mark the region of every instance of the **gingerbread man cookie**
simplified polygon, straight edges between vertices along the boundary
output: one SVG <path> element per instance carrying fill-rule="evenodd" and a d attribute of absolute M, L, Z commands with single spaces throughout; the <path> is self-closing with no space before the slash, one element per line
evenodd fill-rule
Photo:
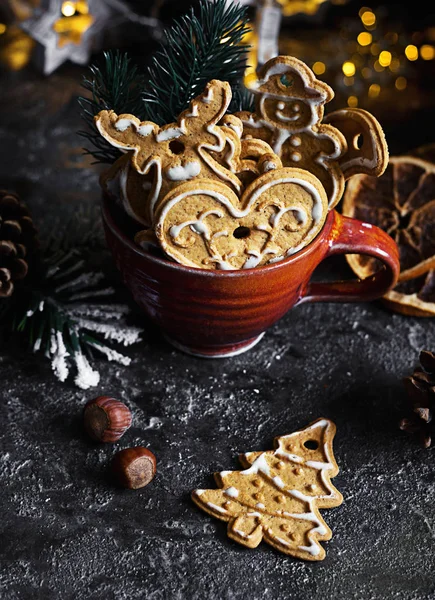
<path fill-rule="evenodd" d="M 346 139 L 340 131 L 331 125 L 322 123 L 324 105 L 334 97 L 334 91 L 325 83 L 317 80 L 312 70 L 304 63 L 295 57 L 287 56 L 278 56 L 265 63 L 259 71 L 258 79 L 250 85 L 250 90 L 256 95 L 256 113 L 243 112 L 236 113 L 243 123 L 244 131 L 243 136 L 262 139 L 270 144 L 274 152 L 280 156 L 283 165 L 305 169 L 313 174 L 320 180 L 326 191 L 330 209 L 341 199 L 344 189 L 344 177 L 338 161 L 347 149 Z"/>
<path fill-rule="evenodd" d="M 156 212 L 155 223 L 155 233 L 164 252 L 176 261 L 190 267 L 231 270 L 251 268 L 284 259 L 307 245 L 323 227 L 328 211 L 328 200 L 322 184 L 314 175 L 302 169 L 292 168 L 274 168 L 273 157 L 264 156 L 263 164 L 266 172 L 259 176 L 246 188 L 240 200 L 230 188 L 220 181 L 202 179 L 182 184 L 168 193 Z"/>
<path fill-rule="evenodd" d="M 182 182 L 205 178 L 224 182 L 238 194 L 241 190 L 241 182 L 232 169 L 236 167 L 240 150 L 240 138 L 232 128 L 217 125 L 225 114 L 231 99 L 231 88 L 227 82 L 212 80 L 207 85 L 203 93 L 192 101 L 189 108 L 181 113 L 176 123 L 169 124 L 161 127 L 150 121 L 142 122 L 134 116 L 129 114 L 118 115 L 113 111 L 102 110 L 95 118 L 96 125 L 102 136 L 114 146 L 125 152 L 131 152 L 131 164 L 140 175 L 152 175 L 152 190 L 143 196 L 143 202 L 147 204 L 148 220 L 152 224 L 157 204 L 166 194 Z M 222 153 L 228 144 L 233 153 L 226 165 L 222 165 L 213 157 L 213 153 Z M 138 212 L 136 207 L 133 212 Z"/>
<path fill-rule="evenodd" d="M 215 473 L 215 479 L 219 489 L 198 489 L 193 491 L 191 496 L 196 505 L 212 516 L 228 523 L 227 533 L 230 538 L 251 549 L 259 545 L 262 539 L 283 553 L 308 561 L 324 560 L 325 551 L 320 542 L 330 540 L 332 533 L 320 514 L 319 509 L 339 506 L 343 500 L 342 496 L 330 481 L 339 471 L 333 452 L 332 444 L 336 429 L 334 423 L 327 419 L 318 419 L 303 429 L 291 434 L 275 438 L 274 442 L 275 450 L 260 452 L 250 452 L 239 457 L 246 470 Z"/>

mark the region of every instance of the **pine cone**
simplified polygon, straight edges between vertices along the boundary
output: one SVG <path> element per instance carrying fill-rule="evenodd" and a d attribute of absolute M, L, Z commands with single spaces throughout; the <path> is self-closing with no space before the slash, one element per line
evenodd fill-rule
<path fill-rule="evenodd" d="M 12 295 L 15 282 L 22 279 L 27 275 L 29 264 L 38 245 L 36 228 L 34 226 L 27 207 L 20 199 L 17 194 L 0 189 L 0 297 L 7 297 Z"/>
<path fill-rule="evenodd" d="M 421 350 L 419 358 L 420 366 L 416 367 L 412 375 L 404 379 L 404 383 L 408 397 L 411 403 L 413 414 L 408 418 L 402 419 L 399 425 L 401 429 L 410 433 L 419 435 L 423 447 L 427 448 L 431 446 L 432 436 L 434 432 L 433 421 L 433 412 L 435 408 L 435 353 L 425 350 Z"/>

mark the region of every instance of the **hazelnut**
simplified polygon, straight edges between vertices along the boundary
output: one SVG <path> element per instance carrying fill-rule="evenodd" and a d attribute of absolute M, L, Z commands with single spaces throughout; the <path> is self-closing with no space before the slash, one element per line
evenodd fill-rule
<path fill-rule="evenodd" d="M 154 478 L 156 471 L 156 459 L 154 455 L 151 451 L 144 447 L 133 447 L 121 450 L 115 454 L 112 460 L 112 471 L 119 484 L 123 487 L 131 489 L 136 489 L 144 487 Z"/>
<path fill-rule="evenodd" d="M 128 407 L 122 402 L 108 396 L 100 396 L 86 403 L 84 410 L 84 425 L 88 434 L 92 439 L 103 442 L 114 442 L 120 439 L 127 429 L 131 426 L 132 420 L 132 416 Z"/>

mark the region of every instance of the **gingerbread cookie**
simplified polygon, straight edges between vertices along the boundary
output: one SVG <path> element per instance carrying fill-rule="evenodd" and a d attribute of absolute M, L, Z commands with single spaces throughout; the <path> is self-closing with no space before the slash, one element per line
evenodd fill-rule
<path fill-rule="evenodd" d="M 316 561 L 325 559 L 325 551 L 320 542 L 330 540 L 332 533 L 320 514 L 319 509 L 339 506 L 343 502 L 342 494 L 331 484 L 331 478 L 337 475 L 339 469 L 333 454 L 332 444 L 336 429 L 334 423 L 327 419 L 318 419 L 303 429 L 291 434 L 275 438 L 274 442 L 275 450 L 246 453 L 239 458 L 247 469 L 240 471 L 224 471 L 214 474 L 218 489 L 195 489 L 190 496 L 196 505 L 209 514 L 228 523 L 227 533 L 230 538 L 249 548 L 257 547 L 262 539 L 280 552 L 305 560 Z"/>
<path fill-rule="evenodd" d="M 340 131 L 331 125 L 322 123 L 325 103 L 329 102 L 334 96 L 333 90 L 325 83 L 317 80 L 312 70 L 304 63 L 295 57 L 287 56 L 278 56 L 265 63 L 259 72 L 258 79 L 252 83 L 250 89 L 256 96 L 256 113 L 239 112 L 235 114 L 242 120 L 244 129 L 243 136 L 260 139 L 269 143 L 273 150 L 281 159 L 285 167 L 297 167 L 309 171 L 320 180 L 326 191 L 330 208 L 334 207 L 342 197 L 345 181 L 339 162 L 347 148 L 346 139 Z"/>
<path fill-rule="evenodd" d="M 149 197 L 152 191 L 154 184 L 152 174 L 141 175 L 132 166 L 129 155 L 123 155 L 112 165 L 110 169 L 103 173 L 100 178 L 100 184 L 105 192 L 121 205 L 127 214 L 138 223 L 146 227 L 151 227 L 149 204 Z"/>
<path fill-rule="evenodd" d="M 170 191 L 182 182 L 205 178 L 218 181 L 223 181 L 238 194 L 241 190 L 241 182 L 233 171 L 231 165 L 238 161 L 237 134 L 232 128 L 217 125 L 225 114 L 231 99 L 231 88 L 227 82 L 212 80 L 207 85 L 203 93 L 192 101 L 189 108 L 181 113 L 177 122 L 160 127 L 152 122 L 146 121 L 142 122 L 133 115 L 127 114 L 118 115 L 113 111 L 102 110 L 95 118 L 95 123 L 102 136 L 111 144 L 124 152 L 131 152 L 131 164 L 139 174 L 152 176 L 152 190 L 145 195 L 148 206 L 148 219 L 152 224 L 157 203 Z M 226 146 L 235 147 L 229 166 L 222 165 L 211 154 L 223 152 Z"/>
<path fill-rule="evenodd" d="M 307 171 L 295 168 L 272 168 L 274 162 L 268 160 L 270 170 L 259 176 L 246 188 L 240 200 L 230 188 L 222 182 L 203 179 L 181 184 L 170 192 L 159 206 L 155 219 L 155 233 L 165 253 L 179 263 L 198 268 L 231 270 L 251 268 L 280 260 L 296 252 L 311 242 L 323 226 L 328 210 L 328 200 L 321 182 L 313 175 Z"/>
<path fill-rule="evenodd" d="M 342 132 L 347 142 L 347 151 L 338 159 L 341 169 L 346 180 L 356 174 L 365 174 L 378 177 L 383 174 L 388 164 L 389 154 L 387 143 L 381 126 L 377 119 L 369 112 L 363 109 L 355 108 L 345 108 L 332 112 L 324 117 L 323 122 L 331 125 Z"/>

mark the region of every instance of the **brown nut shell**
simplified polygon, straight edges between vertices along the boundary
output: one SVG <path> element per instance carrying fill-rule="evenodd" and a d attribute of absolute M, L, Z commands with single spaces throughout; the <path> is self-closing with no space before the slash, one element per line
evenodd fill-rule
<path fill-rule="evenodd" d="M 144 447 L 138 446 L 124 449 L 116 453 L 112 460 L 112 471 L 118 483 L 123 487 L 130 489 L 138 489 L 144 487 L 150 483 L 154 477 L 156 472 L 156 457 L 151 451 Z"/>
<path fill-rule="evenodd" d="M 106 442 L 114 442 L 120 439 L 127 429 L 131 426 L 132 420 L 132 416 L 128 407 L 122 402 L 108 396 L 99 396 L 87 403 L 84 409 L 84 426 L 86 431 L 91 438 L 97 441 Z"/>

